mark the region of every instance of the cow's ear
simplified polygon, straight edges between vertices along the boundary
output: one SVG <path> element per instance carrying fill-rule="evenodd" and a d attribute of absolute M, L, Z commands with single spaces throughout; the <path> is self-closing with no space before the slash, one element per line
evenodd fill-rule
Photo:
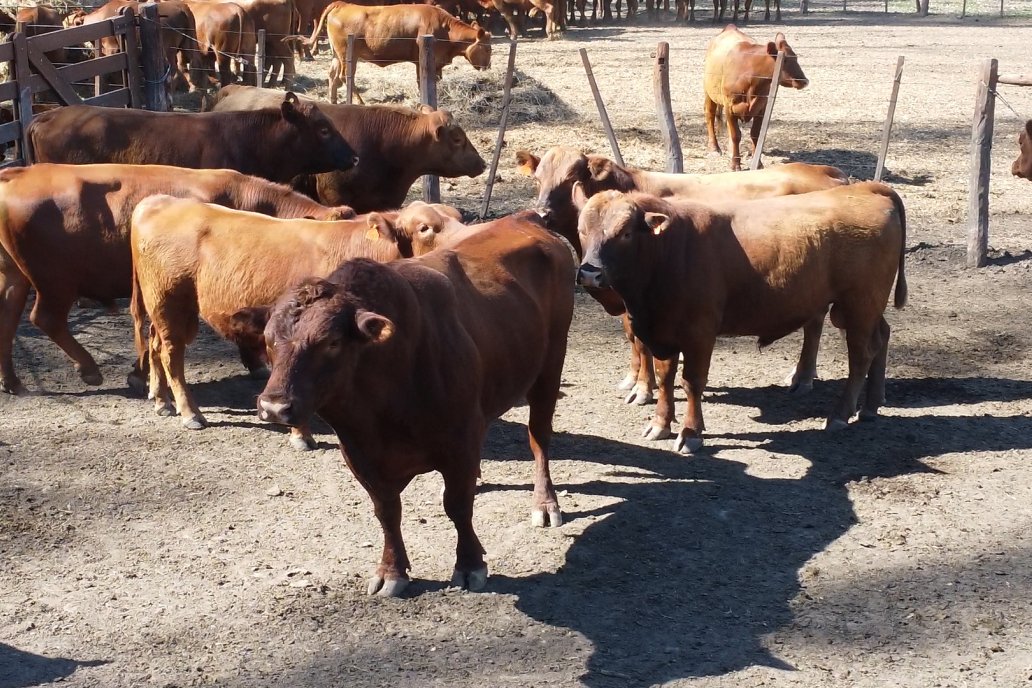
<path fill-rule="evenodd" d="M 423 114 L 431 114 L 438 111 L 434 107 L 427 104 L 421 104 L 419 107 L 419 112 Z"/>
<path fill-rule="evenodd" d="M 376 212 L 372 212 L 367 217 L 367 225 L 366 238 L 370 240 L 376 240 L 381 239 L 389 241 L 394 241 L 394 236 L 393 225 L 389 222 L 387 218 L 381 214 Z"/>
<path fill-rule="evenodd" d="M 669 216 L 659 213 L 646 212 L 644 216 L 644 220 L 647 227 L 651 230 L 654 235 L 658 236 L 668 229 L 670 225 L 670 220 Z"/>
<path fill-rule="evenodd" d="M 767 51 L 770 56 L 776 57 L 779 51 L 776 43 L 772 41 L 767 43 Z"/>
<path fill-rule="evenodd" d="M 578 212 L 582 211 L 589 199 L 583 184 L 579 180 L 573 184 L 571 195 L 572 195 L 572 201 Z"/>
<path fill-rule="evenodd" d="M 592 178 L 596 181 L 602 182 L 609 177 L 612 170 L 612 161 L 601 157 L 590 157 L 588 160 L 588 168 Z"/>
<path fill-rule="evenodd" d="M 268 321 L 271 309 L 267 306 L 260 306 L 256 307 L 249 307 L 241 309 L 234 313 L 230 318 L 230 327 L 233 332 L 239 334 L 244 334 L 261 335 L 264 331 Z"/>
<path fill-rule="evenodd" d="M 281 112 L 284 119 L 290 123 L 295 124 L 300 121 L 301 117 L 298 109 L 299 99 L 294 93 L 288 91 L 285 95 L 284 99 L 281 105 Z"/>
<path fill-rule="evenodd" d="M 386 317 L 371 311 L 359 309 L 356 312 L 355 321 L 358 332 L 372 343 L 377 344 L 381 344 L 387 341 L 393 334 L 394 326 L 391 320 Z"/>
<path fill-rule="evenodd" d="M 490 42 L 491 35 L 486 29 L 482 28 L 478 28 L 477 33 L 477 37 L 478 41 L 483 42 Z M 476 24 L 473 25 L 476 26 Z"/>
<path fill-rule="evenodd" d="M 540 158 L 525 150 L 521 150 L 516 153 L 517 168 L 520 173 L 525 176 L 533 176 L 540 162 Z"/>
<path fill-rule="evenodd" d="M 774 42 L 779 48 L 787 44 L 787 40 L 783 32 L 778 32 L 774 38 Z"/>

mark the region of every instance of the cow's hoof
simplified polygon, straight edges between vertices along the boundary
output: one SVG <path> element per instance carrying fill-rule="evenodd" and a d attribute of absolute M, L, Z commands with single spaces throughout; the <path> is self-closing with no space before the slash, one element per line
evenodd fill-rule
<path fill-rule="evenodd" d="M 722 155 L 721 150 L 718 149 L 714 150 L 710 150 L 706 152 L 707 157 L 712 158 L 720 157 Z"/>
<path fill-rule="evenodd" d="M 562 525 L 562 516 L 560 508 L 556 505 L 536 506 L 532 511 L 531 515 L 532 527 L 539 528 L 558 527 Z"/>
<path fill-rule="evenodd" d="M 183 417 L 181 421 L 184 428 L 191 430 L 199 430 L 206 427 L 206 422 L 203 416 L 197 415 L 198 416 Z"/>
<path fill-rule="evenodd" d="M 673 441 L 673 448 L 675 452 L 686 455 L 690 455 L 699 451 L 703 445 L 703 438 L 687 430 L 682 430 L 677 437 Z"/>
<path fill-rule="evenodd" d="M 382 597 L 399 597 L 409 584 L 408 578 L 394 578 L 386 580 L 378 575 L 376 575 L 368 582 L 367 591 L 367 595 L 376 595 Z"/>
<path fill-rule="evenodd" d="M 270 376 L 270 371 L 267 366 L 261 365 L 263 366 L 258 366 L 249 369 L 249 377 L 254 380 L 267 380 Z"/>
<path fill-rule="evenodd" d="M 18 395 L 25 392 L 25 388 L 17 377 L 12 379 L 0 379 L 0 392 L 1 392 L 13 395 Z"/>
<path fill-rule="evenodd" d="M 878 414 L 877 410 L 866 409 L 862 409 L 858 415 L 858 420 L 862 422 L 872 422 L 878 419 Z"/>
<path fill-rule="evenodd" d="M 626 404 L 640 405 L 645 405 L 653 401 L 653 393 L 647 389 L 644 389 L 640 386 L 636 386 L 625 398 L 624 400 Z"/>
<path fill-rule="evenodd" d="M 788 388 L 788 393 L 801 395 L 811 392 L 813 388 L 813 382 L 816 376 L 798 375 L 794 367 L 786 377 L 783 382 Z"/>
<path fill-rule="evenodd" d="M 673 437 L 673 434 L 669 427 L 662 426 L 664 427 L 648 424 L 642 434 L 643 438 L 650 441 L 657 441 Z"/>
<path fill-rule="evenodd" d="M 848 428 L 848 422 L 839 418 L 829 418 L 826 422 L 824 429 L 831 432 L 842 430 Z"/>
<path fill-rule="evenodd" d="M 486 566 L 472 571 L 466 572 L 455 569 L 451 581 L 451 585 L 474 592 L 483 590 L 486 585 L 488 574 Z"/>
<path fill-rule="evenodd" d="M 149 383 L 139 372 L 134 370 L 127 375 L 126 382 L 131 392 L 139 396 L 150 396 Z"/>
<path fill-rule="evenodd" d="M 298 451 L 307 451 L 314 450 L 317 445 L 313 438 L 309 436 L 301 436 L 291 434 L 288 441 L 292 448 Z"/>
<path fill-rule="evenodd" d="M 621 381 L 617 386 L 617 389 L 625 391 L 631 390 L 637 382 L 637 376 L 629 372 Z"/>
<path fill-rule="evenodd" d="M 170 417 L 175 415 L 176 411 L 174 407 L 171 403 L 166 401 L 167 402 L 157 403 L 155 405 L 155 411 L 157 415 L 164 417 Z"/>
<path fill-rule="evenodd" d="M 84 370 L 80 370 L 80 377 L 85 384 L 92 386 L 100 386 L 103 382 L 103 377 L 99 369 L 86 369 Z"/>

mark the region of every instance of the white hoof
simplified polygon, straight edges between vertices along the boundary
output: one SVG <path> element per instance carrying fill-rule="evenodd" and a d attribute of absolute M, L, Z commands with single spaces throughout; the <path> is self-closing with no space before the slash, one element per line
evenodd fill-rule
<path fill-rule="evenodd" d="M 374 576 L 369 582 L 367 589 L 367 595 L 376 595 L 382 597 L 399 597 L 409 583 L 409 580 L 403 578 L 385 580 L 378 576 Z"/>
<path fill-rule="evenodd" d="M 650 424 L 645 429 L 642 434 L 642 437 L 650 441 L 657 441 L 670 438 L 673 434 L 669 427 L 662 427 Z"/>
<path fill-rule="evenodd" d="M 622 381 L 617 385 L 617 389 L 626 391 L 632 389 L 635 385 L 637 381 L 637 378 L 634 374 L 628 373 Z"/>
<path fill-rule="evenodd" d="M 799 374 L 794 367 L 786 377 L 783 382 L 788 388 L 789 394 L 805 394 L 811 392 L 813 388 L 813 382 L 816 376 L 812 375 Z"/>
<path fill-rule="evenodd" d="M 829 418 L 826 422 L 824 429 L 832 432 L 842 430 L 848 427 L 848 422 L 838 418 Z"/>
<path fill-rule="evenodd" d="M 640 405 L 638 406 L 645 405 L 653 401 L 653 393 L 646 388 L 637 384 L 625 398 L 625 403 L 627 404 Z"/>
<path fill-rule="evenodd" d="M 488 574 L 486 566 L 470 572 L 463 572 L 456 569 L 451 579 L 451 585 L 474 592 L 482 590 L 486 585 Z"/>
<path fill-rule="evenodd" d="M 556 506 L 550 506 L 548 507 L 536 507 L 532 510 L 531 519 L 533 527 L 537 528 L 558 527 L 562 525 L 562 515 L 560 509 Z"/>
<path fill-rule="evenodd" d="M 673 447 L 674 451 L 685 455 L 690 455 L 696 453 L 703 445 L 703 440 L 700 436 L 692 435 L 683 429 L 673 441 Z"/>
<path fill-rule="evenodd" d="M 187 417 L 183 417 L 181 422 L 184 428 L 191 430 L 197 430 L 205 428 L 207 424 L 203 416 L 197 415 L 198 416 Z"/>
<path fill-rule="evenodd" d="M 170 417 L 175 415 L 175 410 L 174 406 L 170 403 L 166 401 L 160 404 L 155 404 L 155 411 L 157 415 L 164 417 Z"/>
<path fill-rule="evenodd" d="M 317 446 L 313 438 L 309 436 L 302 436 L 291 434 L 288 440 L 289 445 L 294 449 L 298 451 L 307 451 L 314 450 Z"/>

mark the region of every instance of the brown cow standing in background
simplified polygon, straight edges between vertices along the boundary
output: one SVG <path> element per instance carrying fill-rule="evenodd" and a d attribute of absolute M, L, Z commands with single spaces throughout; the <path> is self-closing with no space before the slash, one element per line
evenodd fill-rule
<path fill-rule="evenodd" d="M 1032 181 L 1032 120 L 1028 120 L 1018 138 L 1019 155 L 1012 164 L 1011 172 L 1013 176 L 1021 177 Z"/>
<path fill-rule="evenodd" d="M 757 43 L 733 25 L 729 25 L 708 43 L 704 65 L 704 107 L 707 131 L 707 149 L 714 154 L 721 153 L 716 136 L 716 120 L 721 109 L 725 114 L 729 140 L 732 170 L 741 170 L 740 135 L 740 121 L 752 120 L 750 136 L 755 150 L 770 88 L 776 59 L 779 51 L 785 52 L 779 85 L 800 90 L 808 85 L 808 81 L 799 65 L 797 57 L 782 33 L 778 33 L 774 40 L 764 45 Z"/>
<path fill-rule="evenodd" d="M 159 192 L 282 217 L 310 217 L 335 220 L 352 214 L 350 208 L 326 208 L 286 187 L 228 170 L 196 170 L 150 165 L 61 165 L 38 163 L 29 167 L 12 167 L 0 172 L 0 390 L 15 394 L 21 387 L 13 366 L 12 345 L 31 284 L 37 292 L 30 320 L 69 355 L 86 384 L 100 385 L 103 378 L 94 358 L 74 339 L 68 328 L 68 314 L 77 297 L 81 296 L 107 303 L 131 295 L 131 257 L 129 243 L 129 220 L 134 207 L 145 197 Z M 141 390 L 145 385 L 141 368 L 130 374 L 130 385 Z M 252 372 L 263 366 L 242 350 L 244 362 Z"/>
<path fill-rule="evenodd" d="M 201 59 L 206 72 L 215 72 L 217 67 L 218 80 L 221 86 L 233 84 L 236 79 L 232 71 L 233 60 L 238 59 L 244 83 L 256 86 L 257 74 L 254 59 L 256 44 L 256 33 L 252 17 L 234 2 L 215 2 L 196 1 L 188 3 L 195 17 L 197 39 L 199 43 L 198 53 L 190 53 Z"/>
<path fill-rule="evenodd" d="M 662 391 L 671 388 L 679 353 L 684 355 L 683 385 L 689 402 L 683 429 L 673 443 L 675 452 L 691 453 L 702 447 L 703 419 L 700 405 L 717 336 L 756 336 L 761 348 L 814 321 L 822 322 L 829 309 L 833 325 L 845 331 L 849 363 L 849 377 L 839 405 L 828 415 L 827 430 L 844 428 L 857 409 L 858 400 L 866 381 L 866 394 L 860 414 L 861 420 L 873 420 L 884 398 L 886 360 L 890 330 L 883 314 L 895 278 L 895 307 L 903 308 L 907 295 L 904 262 L 906 243 L 905 211 L 900 197 L 884 184 L 868 182 L 795 196 L 749 201 L 718 210 L 700 203 L 667 201 L 645 194 L 607 191 L 588 199 L 581 185 L 574 185 L 574 200 L 581 209 L 579 232 L 585 249 L 577 280 L 584 286 L 614 289 L 625 302 L 635 335 L 656 355 L 660 375 L 671 382 L 662 386 L 655 418 L 645 430 L 650 440 L 668 436 L 674 417 L 674 399 Z M 812 375 L 812 371 L 800 370 L 810 358 L 804 347 L 797 374 Z"/>
<path fill-rule="evenodd" d="M 487 569 L 472 523 L 474 495 L 487 425 L 525 398 L 529 408 L 529 441 L 535 461 L 533 523 L 559 526 L 562 518 L 549 472 L 548 453 L 574 301 L 569 277 L 574 264 L 566 244 L 525 215 L 500 219 L 444 250 L 434 251 L 420 258 L 382 265 L 367 261 L 349 261 L 326 280 L 309 280 L 285 293 L 273 308 L 266 330 L 274 371 L 257 403 L 261 419 L 296 425 L 318 414 L 334 428 L 347 463 L 370 496 L 384 535 L 383 554 L 367 592 L 387 596 L 398 596 L 409 581 L 410 565 L 401 533 L 401 493 L 415 475 L 438 470 L 444 479 L 444 509 L 459 533 L 453 585 L 476 590 L 486 585 Z"/>
<path fill-rule="evenodd" d="M 17 13 L 16 20 L 24 25 L 24 34 L 28 38 L 48 33 L 62 29 L 65 20 L 69 12 L 46 5 L 20 8 Z M 51 62 L 57 65 L 76 63 L 87 59 L 86 48 L 82 47 L 64 47 L 49 51 L 45 55 Z M 8 31 L 14 31 L 13 24 L 11 29 L 0 29 Z"/>

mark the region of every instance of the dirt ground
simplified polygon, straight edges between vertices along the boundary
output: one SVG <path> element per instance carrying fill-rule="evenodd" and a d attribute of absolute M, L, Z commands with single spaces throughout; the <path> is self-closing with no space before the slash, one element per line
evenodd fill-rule
<path fill-rule="evenodd" d="M 1001 57 L 1001 72 L 1020 72 L 1032 59 L 1032 28 L 1013 22 L 896 19 L 854 14 L 802 18 L 787 12 L 785 30 L 813 84 L 803 92 L 781 92 L 768 142 L 769 160 L 828 161 L 863 179 L 871 176 L 896 57 L 908 58 L 888 161 L 889 178 L 908 203 L 910 306 L 888 315 L 892 325 L 887 406 L 880 421 L 825 436 L 821 419 L 840 391 L 846 363 L 843 343 L 834 331 L 824 334 L 819 380 L 811 396 L 790 397 L 779 384 L 799 349 L 796 335 L 758 353 L 752 340 L 724 340 L 718 344 L 706 406 L 709 444 L 692 459 L 638 438 L 654 407 L 627 406 L 615 388 L 626 360 L 618 322 L 579 293 L 555 429 L 553 472 L 567 522 L 559 529 L 534 530 L 529 521 L 531 470 L 521 408 L 510 412 L 490 432 L 474 519 L 492 574 L 483 594 L 448 589 L 456 536 L 441 507 L 437 475 L 421 476 L 404 494 L 404 527 L 415 579 L 403 600 L 369 599 L 363 582 L 378 557 L 381 538 L 366 495 L 347 470 L 326 427 L 319 428 L 320 449 L 305 454 L 288 449 L 283 431 L 258 422 L 252 404 L 261 384 L 246 378 L 230 347 L 206 332 L 188 354 L 188 376 L 212 428 L 191 433 L 128 394 L 123 380 L 132 356 L 129 315 L 76 310 L 74 330 L 103 366 L 105 384 L 86 390 L 56 347 L 26 321 L 16 343 L 16 365 L 32 395 L 0 398 L 0 688 L 31 686 L 58 680 L 77 686 L 588 686 L 594 688 L 633 686 L 1017 686 L 1032 681 L 1032 317 L 1032 185 L 1008 175 L 1021 119 L 998 105 L 991 191 L 993 262 L 983 270 L 963 268 L 968 155 L 975 66 L 983 57 Z M 688 171 L 723 171 L 728 160 L 704 158 L 701 112 L 701 50 L 714 29 L 703 26 L 572 29 L 565 41 L 520 43 L 517 75 L 550 90 L 568 113 L 561 119 L 518 123 L 508 133 L 492 210 L 498 213 L 528 206 L 536 191 L 514 171 L 513 151 L 567 144 L 607 153 L 576 50 L 588 48 L 628 163 L 662 169 L 664 158 L 653 111 L 650 53 L 659 39 L 671 41 L 674 102 Z M 414 68 L 404 65 L 380 71 L 362 64 L 357 77 L 371 99 L 415 97 Z M 484 179 L 444 182 L 444 200 L 475 212 L 481 203 Z M 469 135 L 487 157 L 496 137 L 490 117 Z M 302 83 L 318 94 L 326 60 L 304 65 Z M 1032 90 L 1000 91 L 1018 112 L 1032 113 Z M 446 70 L 446 81 L 470 69 L 461 64 Z M 754 26 L 754 34 L 772 37 L 775 27 Z M 494 77 L 505 58 L 499 45 Z"/>

